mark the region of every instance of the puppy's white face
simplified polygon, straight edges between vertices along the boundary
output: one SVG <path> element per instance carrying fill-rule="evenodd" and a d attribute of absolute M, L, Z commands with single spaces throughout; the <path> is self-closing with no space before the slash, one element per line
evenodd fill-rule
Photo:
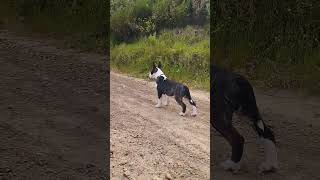
<path fill-rule="evenodd" d="M 155 66 L 154 66 L 149 74 L 149 78 L 152 79 L 156 79 L 161 75 L 163 75 L 163 73 L 161 69 Z"/>

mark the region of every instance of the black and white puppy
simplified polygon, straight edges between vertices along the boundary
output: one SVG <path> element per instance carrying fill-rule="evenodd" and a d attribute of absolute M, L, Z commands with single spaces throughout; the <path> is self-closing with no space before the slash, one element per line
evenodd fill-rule
<path fill-rule="evenodd" d="M 161 63 L 158 64 L 158 66 L 154 63 L 152 68 L 149 74 L 149 78 L 152 79 L 156 80 L 156 85 L 158 97 L 158 102 L 156 106 L 154 106 L 158 108 L 162 106 L 162 100 L 164 100 L 163 105 L 168 105 L 168 96 L 174 96 L 174 97 L 176 101 L 182 108 L 182 112 L 178 113 L 182 116 L 184 116 L 186 112 L 186 105 L 183 101 L 183 98 L 187 98 L 192 106 L 192 111 L 191 116 L 195 116 L 197 115 L 197 111 L 196 104 L 191 97 L 190 92 L 188 87 L 180 83 L 178 83 L 172 80 L 167 79 L 167 78 L 164 74 L 161 69 Z"/>
<path fill-rule="evenodd" d="M 277 154 L 274 135 L 271 129 L 266 125 L 261 116 L 258 109 L 253 89 L 249 82 L 242 76 L 234 73 L 228 72 L 215 66 L 210 66 L 211 82 L 211 88 L 210 93 L 211 109 L 210 124 L 228 141 L 232 148 L 231 159 L 229 159 L 222 164 L 225 170 L 230 170 L 236 173 L 240 168 L 240 161 L 242 157 L 244 144 L 244 139 L 235 128 L 232 124 L 232 118 L 234 113 L 238 114 L 242 121 L 245 116 L 257 134 L 258 136 L 258 143 L 263 144 L 265 155 L 265 160 L 259 167 L 259 172 L 261 173 L 266 171 L 270 171 L 278 169 Z"/>

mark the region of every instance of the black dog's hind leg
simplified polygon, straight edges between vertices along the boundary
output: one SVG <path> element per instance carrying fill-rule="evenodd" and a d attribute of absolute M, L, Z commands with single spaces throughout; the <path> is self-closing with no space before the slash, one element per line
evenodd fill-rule
<path fill-rule="evenodd" d="M 196 116 L 197 114 L 197 109 L 196 104 L 191 97 L 190 91 L 189 91 L 188 87 L 185 86 L 184 89 L 185 87 L 186 96 L 185 96 L 189 101 L 189 102 L 192 106 L 192 111 L 191 116 Z"/>
<path fill-rule="evenodd" d="M 184 116 L 186 111 L 186 106 L 182 99 L 182 97 L 175 96 L 175 99 L 178 104 L 182 107 L 182 112 L 178 113 L 182 116 Z"/>
<path fill-rule="evenodd" d="M 247 116 L 251 123 L 253 128 L 256 132 L 258 135 L 258 143 L 262 145 L 264 149 L 265 156 L 265 160 L 264 161 L 259 167 L 259 172 L 261 173 L 265 171 L 270 171 L 278 169 L 277 154 L 274 135 L 271 129 L 265 124 L 260 115 L 257 107 L 255 103 L 252 110 L 251 108 L 251 111 L 243 112 L 241 113 L 245 116 Z"/>
<path fill-rule="evenodd" d="M 259 168 L 259 172 L 269 171 L 273 170 L 278 169 L 277 159 L 277 155 L 275 143 L 275 139 L 274 135 L 272 131 L 263 121 L 256 103 L 256 101 L 253 89 L 252 89 L 251 85 L 244 81 L 243 86 L 246 90 L 247 91 L 243 91 L 241 97 L 244 98 L 242 102 L 241 111 L 240 109 L 241 116 L 247 116 L 250 121 L 254 130 L 255 130 L 258 135 L 259 139 L 259 143 L 263 145 L 265 153 L 265 161 L 261 164 Z"/>

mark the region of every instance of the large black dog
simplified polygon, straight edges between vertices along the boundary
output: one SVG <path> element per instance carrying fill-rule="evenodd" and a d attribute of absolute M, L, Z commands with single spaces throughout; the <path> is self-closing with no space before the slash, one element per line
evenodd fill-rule
<path fill-rule="evenodd" d="M 162 102 L 161 99 L 165 98 L 165 102 L 163 103 L 164 105 L 168 105 L 168 97 L 166 96 L 174 96 L 174 97 L 177 102 L 182 108 L 182 112 L 178 113 L 182 116 L 184 116 L 186 111 L 186 106 L 184 102 L 183 103 L 183 98 L 187 98 L 192 106 L 192 111 L 191 116 L 196 116 L 197 114 L 196 104 L 191 97 L 190 92 L 188 87 L 180 83 L 178 83 L 172 80 L 167 79 L 167 78 L 164 74 L 161 69 L 161 63 L 159 62 L 158 66 L 154 63 L 152 68 L 149 74 L 149 78 L 151 79 L 155 79 L 157 84 L 158 103 L 157 103 L 156 107 L 158 108 L 162 106 Z"/>
<path fill-rule="evenodd" d="M 213 65 L 210 67 L 211 81 L 210 99 L 211 112 L 210 121 L 212 126 L 228 141 L 232 148 L 232 153 L 231 158 L 223 163 L 222 164 L 225 170 L 230 170 L 236 173 L 240 168 L 240 161 L 242 157 L 244 144 L 244 139 L 232 125 L 232 118 L 234 113 L 237 113 L 241 117 L 246 117 L 258 135 L 259 141 L 263 146 L 265 151 L 265 161 L 259 166 L 259 172 L 270 171 L 278 169 L 276 148 L 275 143 L 275 138 L 271 129 L 263 121 L 258 109 L 253 89 L 249 82 L 242 76 L 234 73 L 228 72 Z"/>

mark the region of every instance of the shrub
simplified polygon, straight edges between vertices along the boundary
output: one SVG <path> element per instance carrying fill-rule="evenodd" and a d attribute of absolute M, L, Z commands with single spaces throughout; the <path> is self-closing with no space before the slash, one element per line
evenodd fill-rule
<path fill-rule="evenodd" d="M 164 67 L 164 72 L 171 78 L 188 84 L 194 87 L 209 89 L 209 59 L 210 57 L 209 36 L 205 31 L 201 31 L 198 35 L 194 35 L 194 28 L 188 27 L 183 30 L 181 34 L 176 34 L 176 30 L 166 30 L 160 33 L 158 37 L 152 35 L 145 37 L 134 43 L 128 44 L 123 43 L 120 45 L 114 46 L 111 50 L 111 55 L 110 59 L 112 67 L 126 73 L 137 75 L 139 77 L 147 77 L 146 75 L 150 69 L 152 63 L 155 62 L 161 61 Z"/>

